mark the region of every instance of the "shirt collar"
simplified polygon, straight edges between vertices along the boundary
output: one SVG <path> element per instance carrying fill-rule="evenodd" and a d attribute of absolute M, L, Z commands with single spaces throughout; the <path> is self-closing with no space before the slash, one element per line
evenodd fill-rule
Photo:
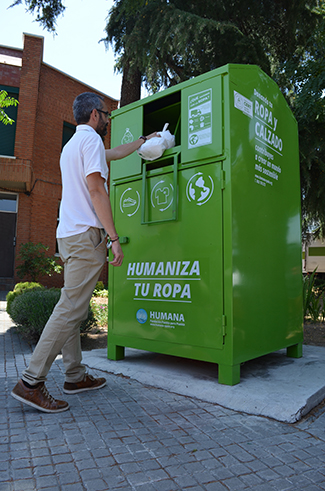
<path fill-rule="evenodd" d="M 87 124 L 81 124 L 76 127 L 76 131 L 86 131 L 98 133 L 89 125 Z"/>

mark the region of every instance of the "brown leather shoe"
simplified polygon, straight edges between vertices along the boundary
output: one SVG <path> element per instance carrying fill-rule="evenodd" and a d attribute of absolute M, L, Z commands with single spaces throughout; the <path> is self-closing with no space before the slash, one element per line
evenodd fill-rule
<path fill-rule="evenodd" d="M 37 384 L 33 390 L 24 385 L 23 381 L 20 379 L 12 391 L 11 394 L 14 398 L 41 411 L 49 413 L 55 413 L 64 411 L 69 409 L 69 405 L 67 402 L 55 399 L 49 394 L 44 382 Z"/>
<path fill-rule="evenodd" d="M 72 394 L 81 392 L 85 391 L 98 389 L 106 385 L 106 379 L 104 378 L 95 378 L 89 374 L 85 374 L 84 379 L 77 383 L 73 383 L 65 382 L 64 384 L 63 391 L 67 394 Z"/>

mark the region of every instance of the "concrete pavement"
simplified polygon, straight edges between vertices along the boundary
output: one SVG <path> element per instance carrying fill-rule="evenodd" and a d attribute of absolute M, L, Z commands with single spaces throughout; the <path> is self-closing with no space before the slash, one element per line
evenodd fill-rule
<path fill-rule="evenodd" d="M 201 400 L 198 393 L 179 395 L 179 387 L 186 381 L 189 390 L 194 387 L 195 378 L 214 386 L 212 367 L 199 367 L 188 373 L 189 361 L 183 366 L 179 358 L 172 369 L 170 361 L 147 353 L 134 353 L 118 364 L 115 372 L 107 365 L 90 370 L 95 375 L 107 375 L 107 386 L 97 391 L 68 396 L 61 393 L 64 378 L 61 359 L 56 360 L 49 374 L 47 385 L 52 396 L 68 399 L 71 410 L 57 414 L 45 414 L 21 404 L 10 396 L 10 392 L 31 355 L 31 347 L 19 338 L 5 312 L 5 303 L 0 301 L 0 490 L 74 491 L 129 490 L 143 491 L 202 490 L 252 490 L 256 491 L 287 490 L 304 490 L 313 491 L 325 489 L 325 409 L 321 404 L 296 423 L 286 423 L 265 417 L 246 414 L 247 409 L 237 410 L 228 409 L 213 401 Z M 260 366 L 259 371 L 243 367 L 241 384 L 230 389 L 249 388 L 252 379 L 261 378 L 266 383 L 273 377 L 272 364 L 281 365 L 283 355 L 279 352 L 266 370 Z M 290 367 L 297 372 L 295 386 L 298 394 L 303 372 L 321 358 L 323 351 L 307 349 L 308 364 L 297 370 L 295 363 L 283 363 L 283 368 Z M 171 378 L 170 374 L 177 367 L 178 386 L 161 388 L 160 380 Z M 140 381 L 132 377 L 143 371 L 151 372 L 158 382 Z M 86 364 L 95 365 L 92 359 L 101 358 L 104 364 L 103 353 L 85 352 Z M 142 369 L 131 358 L 142 358 Z M 316 376 L 310 371 L 310 386 Z M 270 392 L 269 400 L 271 405 L 275 395 Z M 131 362 L 134 368 L 123 369 Z M 290 382 L 287 387 L 288 395 L 292 388 Z M 283 405 L 278 401 L 279 412 Z"/>
<path fill-rule="evenodd" d="M 297 421 L 322 401 L 325 397 L 325 347 L 304 346 L 302 359 L 287 358 L 285 349 L 245 363 L 241 368 L 241 382 L 234 387 L 217 384 L 217 364 L 203 362 L 131 349 L 125 349 L 125 360 L 113 361 L 107 359 L 106 349 L 94 350 L 83 354 L 84 361 L 87 366 L 114 374 L 123 374 L 144 384 L 211 403 L 250 414 L 270 417 L 277 420 L 290 423 Z"/>

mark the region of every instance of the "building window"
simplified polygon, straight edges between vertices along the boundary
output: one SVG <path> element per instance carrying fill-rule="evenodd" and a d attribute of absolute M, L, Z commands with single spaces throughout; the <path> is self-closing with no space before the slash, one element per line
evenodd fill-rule
<path fill-rule="evenodd" d="M 14 156 L 15 137 L 18 106 L 8 106 L 10 107 L 4 108 L 6 113 L 10 118 L 14 120 L 14 123 L 5 125 L 0 123 L 0 155 L 5 156 Z M 18 88 L 0 85 L 0 90 L 5 90 L 8 94 L 9 97 L 12 97 L 18 100 L 19 92 Z"/>
<path fill-rule="evenodd" d="M 68 142 L 75 132 L 76 126 L 64 121 L 63 124 L 62 143 L 62 149 L 67 142 Z"/>
<path fill-rule="evenodd" d="M 16 194 L 12 194 L 0 193 L 0 212 L 6 212 L 17 213 L 17 196 Z"/>

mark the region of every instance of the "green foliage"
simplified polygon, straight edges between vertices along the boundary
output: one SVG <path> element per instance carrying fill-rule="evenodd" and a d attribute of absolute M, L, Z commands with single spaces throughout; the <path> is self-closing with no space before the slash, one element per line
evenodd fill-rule
<path fill-rule="evenodd" d="M 63 14 L 65 8 L 61 1 L 62 0 L 24 0 L 24 3 L 28 12 L 32 13 L 36 13 L 36 20 L 42 26 L 50 32 L 55 32 L 56 28 L 56 20 L 59 15 Z M 23 3 L 23 0 L 15 0 L 13 4 L 9 5 L 12 7 Z"/>
<path fill-rule="evenodd" d="M 96 297 L 103 298 L 108 298 L 108 290 L 104 286 L 103 281 L 98 281 L 93 293 L 93 296 L 91 300 L 91 304 L 92 310 L 94 314 L 97 325 L 103 327 L 107 327 L 108 321 L 108 304 L 98 304 L 95 299 Z"/>
<path fill-rule="evenodd" d="M 95 319 L 96 319 L 96 324 L 99 326 L 103 327 L 107 327 L 108 323 L 108 306 L 106 303 L 105 305 L 101 304 L 97 304 L 93 301 L 92 300 L 91 304 Z"/>
<path fill-rule="evenodd" d="M 325 133 L 324 129 L 325 121 L 325 100 L 324 96 L 325 78 L 325 2 L 322 1 L 314 12 L 317 17 L 317 22 L 315 28 L 311 30 L 305 45 L 296 49 L 295 53 L 282 64 L 274 77 L 285 95 L 298 122 L 299 134 L 301 180 L 302 212 L 303 219 L 302 226 L 303 237 L 306 241 L 311 230 L 325 237 Z"/>
<path fill-rule="evenodd" d="M 322 308 L 321 301 L 321 295 L 314 293 L 311 297 L 310 303 L 309 306 L 309 313 L 313 322 L 315 323 L 318 322 L 321 312 Z"/>
<path fill-rule="evenodd" d="M 316 269 L 310 274 L 305 275 L 303 281 L 303 305 L 304 317 L 305 319 L 308 315 L 314 323 L 318 322 L 321 316 L 324 322 L 325 314 L 325 285 L 324 281 L 322 277 L 318 277 L 316 272 L 318 268 L 314 268 Z"/>
<path fill-rule="evenodd" d="M 46 275 L 50 276 L 54 273 L 61 273 L 63 267 L 58 264 L 55 256 L 48 257 L 45 252 L 50 248 L 40 243 L 35 244 L 31 242 L 29 242 L 21 245 L 18 257 L 22 264 L 17 269 L 17 273 L 20 278 L 30 277 L 32 281 L 36 281 L 41 276 Z"/>
<path fill-rule="evenodd" d="M 19 102 L 15 99 L 11 97 L 8 97 L 8 93 L 4 90 L 0 90 L 0 123 L 2 123 L 6 125 L 9 124 L 13 124 L 14 120 L 9 117 L 5 112 L 3 109 L 4 108 L 12 106 L 16 106 Z"/>
<path fill-rule="evenodd" d="M 18 332 L 28 339 L 30 342 L 35 343 L 37 342 L 47 322 L 52 313 L 55 306 L 60 298 L 60 289 L 53 289 L 46 290 L 48 289 L 40 290 L 26 291 L 22 294 L 16 297 L 12 303 L 10 316 L 17 326 Z M 89 304 L 87 320 L 83 321 L 80 328 L 80 332 L 84 333 L 90 330 L 95 325 L 95 318 L 90 305 Z"/>
<path fill-rule="evenodd" d="M 108 297 L 108 291 L 105 287 L 102 281 L 98 281 L 94 290 L 93 295 L 99 297 Z"/>
<path fill-rule="evenodd" d="M 103 281 L 98 281 L 96 284 L 95 290 L 103 290 L 105 289 Z"/>
<path fill-rule="evenodd" d="M 308 274 L 304 276 L 303 281 L 303 310 L 304 318 L 306 317 L 309 312 L 309 309 L 311 304 L 311 300 L 314 295 L 313 291 L 314 287 L 315 280 L 315 276 L 317 268 L 315 268 L 315 269 L 310 275 Z"/>
<path fill-rule="evenodd" d="M 6 297 L 7 305 L 6 304 L 6 309 L 7 313 L 11 316 L 11 306 L 15 298 L 20 295 L 28 291 L 35 290 L 44 290 L 45 287 L 38 283 L 34 282 L 22 282 L 16 284 L 13 291 L 9 291 Z"/>
<path fill-rule="evenodd" d="M 325 293 L 323 290 L 321 297 L 322 306 L 321 311 L 322 322 L 324 322 L 325 318 Z"/>
<path fill-rule="evenodd" d="M 97 294 L 105 289 L 104 284 L 102 281 L 98 281 L 96 284 L 94 291 L 94 295 L 96 296 Z"/>
<path fill-rule="evenodd" d="M 105 45 L 113 44 L 118 59 L 117 68 L 122 70 L 129 62 L 134 71 L 139 69 L 147 86 L 154 91 L 162 87 L 170 86 L 228 63 L 258 64 L 267 73 L 272 74 L 279 65 L 290 59 L 299 47 L 304 46 L 317 21 L 317 12 L 312 9 L 318 4 L 317 0 L 297 0 L 294 6 L 289 6 L 286 0 L 275 2 L 271 0 L 251 2 L 251 0 L 218 1 L 204 0 L 189 2 L 182 0 L 115 0 L 106 28 Z"/>

